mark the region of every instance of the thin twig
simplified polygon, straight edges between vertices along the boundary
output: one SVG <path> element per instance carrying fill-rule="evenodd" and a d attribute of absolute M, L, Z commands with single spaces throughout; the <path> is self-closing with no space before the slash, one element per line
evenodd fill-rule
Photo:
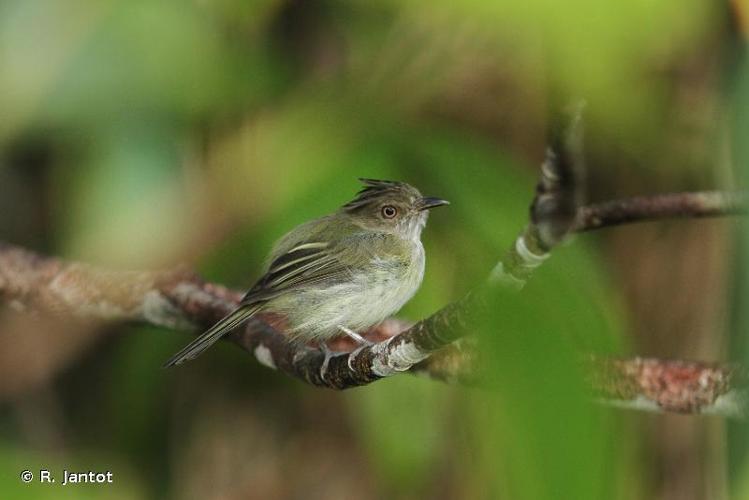
<path fill-rule="evenodd" d="M 584 232 L 597 229 L 625 224 L 676 218 L 696 218 L 746 214 L 749 206 L 749 196 L 747 192 L 704 191 L 662 194 L 651 196 L 641 196 L 592 204 L 581 208 L 578 212 L 577 218 L 572 230 L 576 232 Z"/>

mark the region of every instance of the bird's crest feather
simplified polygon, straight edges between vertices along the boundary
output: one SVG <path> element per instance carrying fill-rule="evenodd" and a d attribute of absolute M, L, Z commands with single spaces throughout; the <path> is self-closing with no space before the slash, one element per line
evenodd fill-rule
<path fill-rule="evenodd" d="M 381 180 L 365 178 L 358 178 L 365 185 L 356 195 L 353 199 L 342 207 L 346 210 L 352 211 L 375 202 L 384 196 L 389 194 L 393 194 L 406 191 L 412 189 L 408 184 L 397 181 Z"/>

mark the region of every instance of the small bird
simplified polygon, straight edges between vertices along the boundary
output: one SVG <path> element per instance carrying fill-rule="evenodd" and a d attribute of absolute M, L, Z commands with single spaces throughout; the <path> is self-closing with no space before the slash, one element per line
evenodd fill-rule
<path fill-rule="evenodd" d="M 422 282 L 425 263 L 425 253 L 420 237 L 427 220 L 429 209 L 449 204 L 446 200 L 422 196 L 417 189 L 403 182 L 368 179 L 360 179 L 364 186 L 353 199 L 331 214 L 302 224 L 285 235 L 274 245 L 264 274 L 244 296 L 237 308 L 169 359 L 164 366 L 170 367 L 195 358 L 229 332 L 259 312 L 275 313 L 284 319 L 289 340 L 293 342 L 315 341 L 324 349 L 326 340 L 345 333 L 359 342 L 367 342 L 356 332 L 368 329 L 399 310 L 414 294 Z"/>

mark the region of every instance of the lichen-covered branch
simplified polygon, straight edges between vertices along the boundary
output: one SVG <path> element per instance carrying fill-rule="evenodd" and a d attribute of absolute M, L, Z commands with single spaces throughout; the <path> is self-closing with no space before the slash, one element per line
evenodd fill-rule
<path fill-rule="evenodd" d="M 22 248 L 0 243 L 0 300 L 19 310 L 42 311 L 104 321 L 136 321 L 174 329 L 180 329 L 211 324 L 228 312 L 238 301 L 241 295 L 222 286 L 204 282 L 193 273 L 186 270 L 155 272 L 115 271 L 41 255 Z"/>
<path fill-rule="evenodd" d="M 584 205 L 584 164 L 582 152 L 582 116 L 583 104 L 578 104 L 560 117 L 561 121 L 552 127 L 550 146 L 547 150 L 535 196 L 530 207 L 530 221 L 491 273 L 490 282 L 520 290 L 534 271 L 550 256 L 551 250 L 572 234 L 625 224 L 679 218 L 699 218 L 746 214 L 749 210 L 749 194 L 745 191 L 711 191 L 672 193 L 627 198 Z"/>
<path fill-rule="evenodd" d="M 153 272 L 112 271 L 41 255 L 13 246 L 0 244 L 0 300 L 28 312 L 44 311 L 102 321 L 135 321 L 177 329 L 191 329 L 208 326 L 235 306 L 242 294 L 208 282 L 187 271 Z M 368 334 L 369 338 L 380 342 L 353 351 L 340 353 L 326 360 L 324 354 L 316 348 L 295 346 L 286 342 L 284 336 L 262 321 L 255 320 L 230 336 L 230 340 L 255 356 L 261 363 L 313 384 L 340 389 L 357 386 L 406 370 L 424 372 L 435 378 L 450 380 L 470 377 L 469 370 L 475 360 L 470 338 L 454 343 L 468 329 L 464 315 L 469 297 L 412 326 L 402 320 L 390 319 Z M 586 361 L 590 384 L 596 395 L 611 404 L 630 408 L 685 413 L 714 414 L 735 417 L 746 415 L 747 397 L 742 385 L 745 376 L 739 367 L 692 362 L 649 359 L 610 359 L 589 357 Z M 448 343 L 448 351 L 440 348 Z"/>
<path fill-rule="evenodd" d="M 742 191 L 703 191 L 674 193 L 635 197 L 590 204 L 578 208 L 576 217 L 571 225 L 561 224 L 557 225 L 555 230 L 546 230 L 547 234 L 552 234 L 556 236 L 544 238 L 538 223 L 529 223 L 491 274 L 491 280 L 506 285 L 521 289 L 534 270 L 549 257 L 551 248 L 563 240 L 568 234 L 581 233 L 626 224 L 680 218 L 702 218 L 749 214 L 749 193 Z M 566 227 L 567 232 L 560 230 Z"/>
<path fill-rule="evenodd" d="M 746 417 L 749 392 L 743 387 L 746 376 L 744 370 L 737 366 L 681 361 L 671 361 L 648 358 L 618 359 L 605 359 L 592 357 L 587 360 L 590 385 L 598 396 L 608 404 L 621 407 L 639 410 L 688 414 L 710 414 L 736 418 Z"/>
<path fill-rule="evenodd" d="M 241 293 L 203 280 L 187 270 L 156 272 L 114 271 L 40 255 L 28 250 L 0 243 L 0 301 L 30 312 L 43 311 L 104 321 L 135 321 L 177 329 L 194 329 L 208 326 L 230 311 L 240 299 Z M 377 379 L 408 370 L 426 373 L 435 378 L 450 380 L 470 378 L 475 355 L 468 339 L 462 339 L 470 329 L 469 313 L 478 298 L 470 296 L 413 325 L 397 319 L 387 320 L 366 335 L 375 344 L 328 358 L 318 349 L 286 343 L 283 335 L 272 328 L 273 318 L 261 317 L 232 334 L 229 339 L 252 354 L 262 363 L 313 384 L 340 389 L 367 384 Z M 733 416 L 745 414 L 743 390 L 736 386 L 738 368 L 675 361 L 637 360 L 596 360 L 591 362 L 591 384 L 602 397 L 628 407 L 690 413 L 715 413 Z M 690 204 L 690 214 L 696 216 L 740 213 L 746 196 L 717 192 L 706 205 Z M 625 211 L 630 207 L 642 214 L 636 202 L 610 203 Z M 577 213 L 605 213 L 606 209 L 592 204 Z M 619 215 L 616 220 L 626 222 L 643 219 Z M 644 204 L 649 198 L 636 198 Z M 351 344 L 341 347 L 351 350 Z"/>
<path fill-rule="evenodd" d="M 551 250 L 565 239 L 572 231 L 577 219 L 580 207 L 584 199 L 584 164 L 582 156 L 582 114 L 584 103 L 578 103 L 567 113 L 562 114 L 561 120 L 552 125 L 550 145 L 547 149 L 535 195 L 530 207 L 530 221 L 491 273 L 489 279 L 490 283 L 513 288 L 518 290 L 522 288 L 534 270 L 548 258 Z"/>
<path fill-rule="evenodd" d="M 160 272 L 113 271 L 36 254 L 31 251 L 0 243 L 0 301 L 22 310 L 51 312 L 102 321 L 135 321 L 176 329 L 194 330 L 207 327 L 231 311 L 239 301 L 242 293 L 203 280 L 187 270 Z M 277 317 L 260 314 L 227 337 L 255 357 L 260 363 L 315 385 L 341 389 L 363 385 L 403 371 L 419 372 L 443 380 L 471 380 L 477 352 L 466 335 L 471 332 L 472 315 L 484 305 L 481 289 L 412 325 L 397 319 L 390 319 L 365 334 L 373 344 L 359 347 L 342 338 L 332 357 L 317 348 L 287 342 Z M 699 217 L 745 213 L 748 201 L 746 193 L 683 193 L 634 198 L 583 206 L 580 113 L 579 106 L 562 128 L 553 135 L 531 210 L 530 222 L 491 274 L 489 286 L 503 285 L 521 289 L 534 270 L 549 257 L 549 252 L 570 234 L 619 224 L 672 217 Z M 697 413 L 719 412 L 732 415 L 744 414 L 744 404 L 735 385 L 737 369 L 692 363 L 634 359 L 614 361 L 596 360 L 591 367 L 591 383 L 601 396 L 631 406 L 659 408 L 664 410 Z"/>
<path fill-rule="evenodd" d="M 42 311 L 103 321 L 135 321 L 176 329 L 204 329 L 235 308 L 242 294 L 204 281 L 192 273 L 184 270 L 157 272 L 113 271 L 51 257 L 44 257 L 31 251 L 0 243 L 0 300 L 19 310 Z M 365 384 L 386 376 L 411 369 L 415 364 L 425 361 L 432 353 L 462 336 L 462 316 L 468 308 L 460 301 L 408 328 L 405 322 L 393 319 L 384 322 L 366 335 L 375 344 L 354 350 L 342 340 L 344 351 L 327 358 L 320 349 L 288 343 L 283 335 L 270 326 L 275 318 L 261 315 L 229 336 L 231 340 L 255 356 L 260 362 L 313 384 L 341 389 Z M 429 371 L 429 363 L 422 363 L 420 371 Z M 447 373 L 436 373 L 438 378 L 450 378 Z"/>

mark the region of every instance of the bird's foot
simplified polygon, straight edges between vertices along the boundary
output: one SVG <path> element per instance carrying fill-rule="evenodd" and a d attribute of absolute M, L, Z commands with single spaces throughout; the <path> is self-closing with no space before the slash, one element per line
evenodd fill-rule
<path fill-rule="evenodd" d="M 326 341 L 318 341 L 319 349 L 323 352 L 324 356 L 324 360 L 320 368 L 320 378 L 326 383 L 325 375 L 327 371 L 330 360 L 335 354 L 327 345 Z"/>

